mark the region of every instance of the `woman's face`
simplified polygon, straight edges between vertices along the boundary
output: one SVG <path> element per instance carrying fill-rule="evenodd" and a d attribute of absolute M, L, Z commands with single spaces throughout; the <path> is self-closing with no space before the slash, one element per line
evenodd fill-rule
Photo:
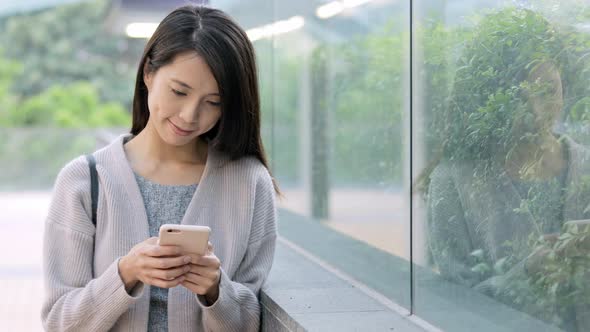
<path fill-rule="evenodd" d="M 186 52 L 176 56 L 172 62 L 160 68 L 156 72 L 144 73 L 144 78 L 148 91 L 148 106 L 150 114 L 149 123 L 158 133 L 162 140 L 171 145 L 180 146 L 193 142 L 197 137 L 207 132 L 214 127 L 221 115 L 220 97 L 217 83 L 208 65 L 199 55 L 193 52 Z"/>

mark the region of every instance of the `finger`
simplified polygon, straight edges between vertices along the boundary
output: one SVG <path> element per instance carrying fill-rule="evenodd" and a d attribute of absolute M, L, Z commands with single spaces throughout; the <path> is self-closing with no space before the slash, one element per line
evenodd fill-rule
<path fill-rule="evenodd" d="M 192 264 L 205 267 L 209 267 L 215 269 L 219 269 L 220 267 L 220 263 L 219 259 L 215 256 L 214 255 L 210 255 L 208 256 L 204 256 L 200 257 L 196 263 L 195 262 L 191 262 Z"/>
<path fill-rule="evenodd" d="M 145 268 L 156 269 L 168 269 L 177 267 L 185 265 L 189 263 L 191 259 L 190 256 L 168 257 L 162 258 L 158 257 L 154 257 L 146 256 L 142 262 L 144 264 L 140 265 Z"/>
<path fill-rule="evenodd" d="M 197 259 L 198 261 L 198 257 L 206 256 L 208 255 L 212 255 L 214 250 L 213 245 L 209 242 L 206 250 L 204 254 L 198 254 L 187 252 L 184 253 L 187 254 L 188 254 L 194 257 L 196 261 Z"/>
<path fill-rule="evenodd" d="M 206 266 L 219 267 L 220 265 L 219 259 L 212 253 L 211 254 L 205 255 L 187 254 L 191 256 L 191 264 L 199 265 L 202 266 Z"/>
<path fill-rule="evenodd" d="M 190 273 L 199 275 L 210 279 L 215 280 L 217 276 L 217 270 L 205 267 L 203 267 L 195 265 L 191 265 L 189 271 Z"/>
<path fill-rule="evenodd" d="M 192 292 L 199 295 L 205 295 L 207 290 L 205 287 L 201 286 L 185 280 L 180 284 L 184 287 L 188 289 Z"/>
<path fill-rule="evenodd" d="M 178 246 L 167 246 L 154 245 L 146 247 L 146 248 L 144 253 L 149 256 L 155 257 L 178 256 L 182 254 L 182 249 Z"/>
<path fill-rule="evenodd" d="M 186 265 L 188 266 L 183 266 L 165 270 L 157 269 L 151 270 L 150 276 L 154 278 L 165 280 L 173 280 L 185 274 L 190 271 L 190 266 Z"/>
<path fill-rule="evenodd" d="M 205 256 L 204 255 L 200 255 L 192 253 L 184 253 L 187 255 L 191 257 L 191 264 L 198 264 L 196 263 L 200 262 L 201 258 Z"/>
<path fill-rule="evenodd" d="M 148 284 L 154 286 L 162 288 L 170 288 L 175 287 L 179 285 L 185 281 L 185 276 L 181 276 L 173 280 L 164 280 L 156 278 L 148 278 Z"/>
<path fill-rule="evenodd" d="M 202 286 L 208 289 L 208 288 L 212 286 L 215 280 L 204 276 L 189 272 L 185 274 L 185 281 L 186 281 L 190 282 L 199 286 Z"/>

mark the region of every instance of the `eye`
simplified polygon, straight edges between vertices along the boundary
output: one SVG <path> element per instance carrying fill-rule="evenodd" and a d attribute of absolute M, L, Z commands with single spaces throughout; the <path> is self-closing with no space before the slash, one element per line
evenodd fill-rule
<path fill-rule="evenodd" d="M 180 96 L 185 96 L 188 94 L 179 91 L 175 89 L 171 88 L 171 90 L 175 95 Z"/>
<path fill-rule="evenodd" d="M 217 107 L 221 105 L 221 103 L 219 102 L 208 101 L 209 104 L 213 106 Z"/>

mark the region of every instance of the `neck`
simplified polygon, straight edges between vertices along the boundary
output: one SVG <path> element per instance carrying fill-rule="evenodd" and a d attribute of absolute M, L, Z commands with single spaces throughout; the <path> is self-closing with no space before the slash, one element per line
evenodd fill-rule
<path fill-rule="evenodd" d="M 554 175 L 560 171 L 564 165 L 562 145 L 558 139 L 549 131 L 537 139 L 531 141 L 525 140 L 519 141 L 513 149 L 505 156 L 505 167 L 512 175 L 517 175 L 522 178 L 543 178 Z"/>

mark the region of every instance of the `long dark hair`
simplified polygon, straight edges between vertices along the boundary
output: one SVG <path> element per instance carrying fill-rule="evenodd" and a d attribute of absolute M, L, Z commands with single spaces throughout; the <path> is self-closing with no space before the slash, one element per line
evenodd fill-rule
<path fill-rule="evenodd" d="M 199 6 L 188 5 L 176 9 L 165 17 L 147 43 L 138 68 L 133 103 L 133 122 L 130 134 L 137 135 L 146 127 L 149 117 L 147 88 L 144 81 L 144 68 L 151 73 L 173 61 L 174 56 L 187 51 L 192 51 L 201 56 L 210 68 L 218 84 L 221 101 L 221 117 L 216 125 L 201 137 L 215 148 L 227 154 L 232 161 L 247 156 L 254 156 L 269 170 L 260 133 L 260 103 L 257 72 L 254 49 L 247 35 L 232 18 L 220 10 Z M 280 193 L 276 182 L 273 178 L 273 184 L 276 192 Z"/>

